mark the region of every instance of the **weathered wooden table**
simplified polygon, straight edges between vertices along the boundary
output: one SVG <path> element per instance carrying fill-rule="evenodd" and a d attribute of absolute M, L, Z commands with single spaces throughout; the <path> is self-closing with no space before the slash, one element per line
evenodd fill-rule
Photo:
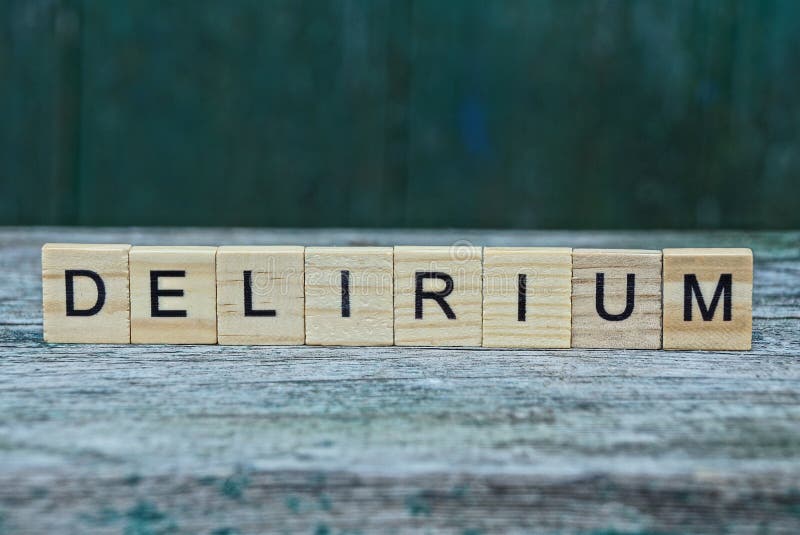
<path fill-rule="evenodd" d="M 3 229 L 0 238 L 0 533 L 252 533 L 268 531 L 318 533 L 422 532 L 673 533 L 800 533 L 800 233 L 617 233 L 513 232 Z M 478 349 L 44 345 L 41 340 L 40 247 L 45 241 L 119 241 L 137 244 L 450 244 L 458 239 L 484 245 L 556 245 L 604 247 L 751 246 L 755 251 L 754 340 L 752 352 L 534 351 Z"/>

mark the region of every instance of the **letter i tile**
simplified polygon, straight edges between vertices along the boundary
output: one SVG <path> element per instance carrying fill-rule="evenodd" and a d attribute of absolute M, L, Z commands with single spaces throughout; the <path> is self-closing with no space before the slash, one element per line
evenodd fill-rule
<path fill-rule="evenodd" d="M 393 249 L 389 247 L 307 247 L 305 261 L 305 296 L 306 344 L 313 345 L 378 346 L 393 345 Z"/>

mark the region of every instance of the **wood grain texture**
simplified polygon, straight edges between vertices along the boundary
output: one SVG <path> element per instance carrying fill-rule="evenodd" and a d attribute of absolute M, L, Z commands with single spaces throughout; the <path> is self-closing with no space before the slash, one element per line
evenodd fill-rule
<path fill-rule="evenodd" d="M 336 345 L 379 346 L 392 345 L 394 340 L 393 311 L 393 249 L 389 247 L 308 247 L 306 251 L 305 267 L 306 271 L 305 287 L 306 343 L 310 345 Z M 349 296 L 343 304 L 343 282 Z M 347 281 L 343 280 L 343 270 Z"/>
<path fill-rule="evenodd" d="M 574 249 L 573 254 L 572 310 L 572 347 L 585 348 L 657 349 L 661 347 L 661 251 L 651 250 L 587 249 Z M 611 317 L 618 316 L 622 319 L 610 320 L 601 316 L 598 301 L 599 277 L 603 277 L 602 310 Z M 629 294 L 629 275 L 634 275 L 634 291 Z M 632 302 L 628 303 L 629 295 L 633 297 Z"/>
<path fill-rule="evenodd" d="M 792 534 L 800 532 L 800 285 L 800 233 L 384 231 L 341 230 L 0 228 L 0 491 L 0 533 L 216 533 L 311 532 L 643 534 L 668 533 L 753 533 Z M 40 249 L 44 242 L 188 244 L 443 245 L 458 240 L 490 246 L 668 247 L 752 247 L 755 261 L 752 351 L 509 350 L 482 348 L 369 348 L 101 345 L 54 345 L 42 343 Z"/>
<path fill-rule="evenodd" d="M 753 256 L 751 250 L 739 248 L 696 249 L 677 248 L 664 250 L 663 317 L 663 337 L 665 349 L 694 349 L 751 350 L 752 320 Z M 690 282 L 691 296 L 691 320 L 685 318 L 685 298 L 686 284 L 685 275 L 694 275 L 702 297 L 697 296 Z M 720 293 L 714 309 L 716 292 L 724 274 L 731 275 L 730 296 Z M 731 316 L 726 320 L 724 312 L 725 301 L 729 296 Z M 700 298 L 710 318 L 706 321 L 702 315 L 699 302 Z"/>
<path fill-rule="evenodd" d="M 267 345 L 303 345 L 305 340 L 304 305 L 304 246 L 222 246 L 217 249 L 216 258 L 217 308 L 217 336 L 219 344 L 236 345 L 244 344 Z M 247 271 L 249 279 L 250 308 L 257 315 L 245 316 L 245 275 Z M 275 314 L 267 316 L 262 313 L 268 310 Z"/>
<path fill-rule="evenodd" d="M 483 254 L 483 347 L 569 348 L 571 341 L 571 304 L 572 250 L 568 248 L 505 248 L 485 247 Z M 524 275 L 524 311 L 522 320 L 520 316 L 520 275 Z"/>
<path fill-rule="evenodd" d="M 128 259 L 130 244 L 85 244 L 49 243 L 42 247 L 43 336 L 45 341 L 56 343 L 110 343 L 125 344 L 130 343 L 130 312 Z M 67 316 L 66 303 L 66 270 L 89 270 L 101 278 L 103 297 L 101 303 L 100 290 L 96 282 L 85 276 L 71 277 L 75 311 L 89 311 L 97 305 L 102 307 L 92 316 Z"/>
<path fill-rule="evenodd" d="M 131 327 L 131 342 L 150 344 L 215 344 L 217 339 L 215 263 L 216 247 L 192 246 L 161 247 L 157 246 L 133 246 L 130 251 Z M 157 287 L 159 291 L 182 292 L 181 295 L 160 296 L 157 300 L 158 310 L 166 313 L 183 311 L 184 317 L 153 316 L 155 297 L 151 295 L 151 277 L 155 271 L 183 273 L 183 276 L 167 275 L 158 277 Z"/>
<path fill-rule="evenodd" d="M 449 247 L 397 246 L 394 250 L 394 267 L 395 289 L 394 308 L 395 344 L 399 346 L 480 346 L 482 339 L 482 251 L 479 247 L 454 245 Z M 416 276 L 422 273 L 442 273 L 452 278 L 452 292 L 444 298 L 452 313 L 452 318 L 448 316 L 442 305 L 431 299 L 423 299 L 420 303 L 420 311 L 416 311 Z M 422 292 L 446 292 L 446 281 L 434 278 L 424 278 Z"/>

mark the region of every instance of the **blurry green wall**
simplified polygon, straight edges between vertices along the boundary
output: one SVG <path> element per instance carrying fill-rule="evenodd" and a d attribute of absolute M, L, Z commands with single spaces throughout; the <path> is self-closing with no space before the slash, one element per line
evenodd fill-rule
<path fill-rule="evenodd" d="M 579 228 L 800 228 L 800 2 L 793 0 L 709 1 L 267 0 L 168 1 L 160 0 L 1 0 L 0 21 L 0 224 L 344 226 Z"/>

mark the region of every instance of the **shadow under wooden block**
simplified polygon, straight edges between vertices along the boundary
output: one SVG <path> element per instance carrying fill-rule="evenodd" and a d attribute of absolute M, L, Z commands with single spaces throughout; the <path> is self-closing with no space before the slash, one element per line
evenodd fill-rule
<path fill-rule="evenodd" d="M 389 247 L 307 247 L 305 257 L 305 308 L 306 344 L 313 345 L 385 346 L 393 344 L 393 249 Z"/>
<path fill-rule="evenodd" d="M 159 246 L 151 247 L 135 246 L 130 249 L 131 327 L 131 343 L 181 344 L 213 344 L 217 342 L 216 321 L 215 247 L 199 247 L 191 246 L 173 247 Z"/>
<path fill-rule="evenodd" d="M 482 339 L 482 256 L 480 247 L 430 247 L 398 246 L 394 249 L 395 300 L 394 304 L 395 346 L 480 346 Z"/>
<path fill-rule="evenodd" d="M 661 347 L 661 279 L 662 261 L 661 250 L 617 250 L 573 249 L 572 307 L 572 348 L 610 348 L 657 349 Z"/>
<path fill-rule="evenodd" d="M 125 344 L 130 343 L 129 296 L 129 244 L 66 244 L 52 243 L 43 245 L 42 252 L 43 327 L 44 341 L 54 343 L 108 343 Z"/>
<path fill-rule="evenodd" d="M 544 348 L 569 348 L 571 341 L 571 303 L 572 249 L 555 247 L 528 248 L 485 247 L 483 254 L 483 347 Z"/>
<path fill-rule="evenodd" d="M 218 248 L 216 258 L 217 310 L 217 336 L 219 344 L 288 345 L 303 345 L 305 338 L 304 315 L 304 246 L 224 246 Z"/>
<path fill-rule="evenodd" d="M 751 249 L 664 249 L 664 316 L 664 349 L 751 350 L 752 324 L 753 255 Z"/>

